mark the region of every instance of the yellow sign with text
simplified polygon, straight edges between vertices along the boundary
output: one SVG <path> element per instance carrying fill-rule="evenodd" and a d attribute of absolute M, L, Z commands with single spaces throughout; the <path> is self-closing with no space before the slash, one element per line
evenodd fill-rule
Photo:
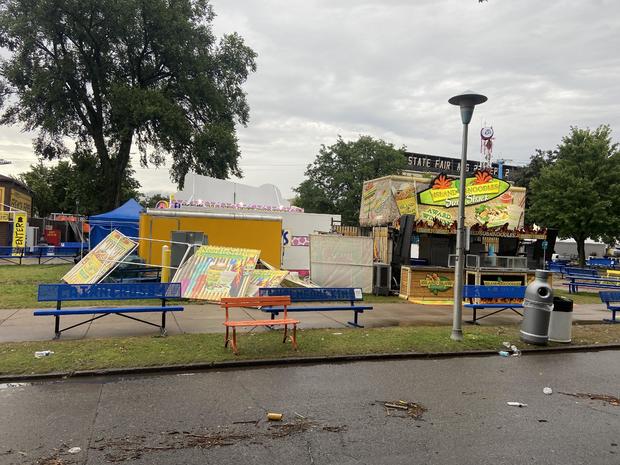
<path fill-rule="evenodd" d="M 13 235 L 12 248 L 24 248 L 26 244 L 26 236 L 27 218 L 26 214 L 18 212 L 13 215 Z"/>
<path fill-rule="evenodd" d="M 29 214 L 31 210 L 32 206 L 32 200 L 30 196 L 26 194 L 20 192 L 12 188 L 11 194 L 11 198 L 10 203 L 12 208 L 16 210 L 20 210 L 25 212 Z"/>

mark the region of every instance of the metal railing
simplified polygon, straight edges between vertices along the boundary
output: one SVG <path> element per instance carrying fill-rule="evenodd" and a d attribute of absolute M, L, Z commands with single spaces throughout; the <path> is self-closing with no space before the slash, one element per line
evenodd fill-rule
<path fill-rule="evenodd" d="M 465 256 L 465 267 L 468 269 L 496 269 L 519 270 L 527 270 L 527 257 L 515 256 L 482 256 L 469 254 Z M 456 254 L 450 254 L 448 257 L 448 268 L 455 268 Z"/>

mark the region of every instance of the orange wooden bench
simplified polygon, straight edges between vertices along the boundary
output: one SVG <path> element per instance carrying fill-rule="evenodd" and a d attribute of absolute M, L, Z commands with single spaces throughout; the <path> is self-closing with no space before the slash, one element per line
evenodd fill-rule
<path fill-rule="evenodd" d="M 226 327 L 225 344 L 226 348 L 230 342 L 233 353 L 238 354 L 236 334 L 236 328 L 241 327 L 273 326 L 280 325 L 284 325 L 284 331 L 283 344 L 287 339 L 289 325 L 293 327 L 292 333 L 290 337 L 293 348 L 297 350 L 296 331 L 296 327 L 299 321 L 287 318 L 287 307 L 291 304 L 290 296 L 259 296 L 257 297 L 226 297 L 221 299 L 220 305 L 226 311 L 224 326 Z M 230 308 L 277 306 L 283 306 L 283 318 L 260 320 L 244 320 L 234 321 L 230 320 L 229 313 Z M 229 335 L 232 328 L 232 339 Z"/>

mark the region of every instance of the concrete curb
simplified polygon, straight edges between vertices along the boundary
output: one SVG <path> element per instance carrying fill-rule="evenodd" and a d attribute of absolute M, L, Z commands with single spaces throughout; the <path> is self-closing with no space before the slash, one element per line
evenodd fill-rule
<path fill-rule="evenodd" d="M 472 350 L 459 352 L 434 352 L 424 353 L 414 352 L 348 355 L 316 357 L 296 357 L 276 359 L 248 360 L 233 360 L 229 361 L 186 364 L 178 365 L 88 370 L 72 372 L 54 372 L 42 374 L 8 375 L 0 375 L 0 382 L 5 383 L 15 382 L 59 380 L 69 378 L 75 378 L 105 376 L 156 374 L 247 368 L 274 367 L 297 365 L 312 365 L 336 363 L 349 363 L 363 361 L 381 361 L 405 359 L 438 359 L 464 357 L 475 357 L 498 356 L 498 350 Z M 607 350 L 620 350 L 620 342 L 611 344 L 604 344 L 573 346 L 563 346 L 523 349 L 522 353 L 528 355 L 536 355 L 550 353 L 592 352 Z"/>

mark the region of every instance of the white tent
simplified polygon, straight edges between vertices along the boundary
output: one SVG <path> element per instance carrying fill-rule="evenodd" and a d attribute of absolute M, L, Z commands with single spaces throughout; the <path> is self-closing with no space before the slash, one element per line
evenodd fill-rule
<path fill-rule="evenodd" d="M 207 202 L 215 202 L 233 204 L 258 205 L 272 207 L 289 207 L 290 203 L 282 197 L 281 193 L 275 185 L 269 184 L 265 184 L 258 187 L 250 186 L 227 180 L 223 180 L 190 173 L 185 178 L 184 189 L 175 195 L 175 200 L 190 202 L 202 201 Z"/>

